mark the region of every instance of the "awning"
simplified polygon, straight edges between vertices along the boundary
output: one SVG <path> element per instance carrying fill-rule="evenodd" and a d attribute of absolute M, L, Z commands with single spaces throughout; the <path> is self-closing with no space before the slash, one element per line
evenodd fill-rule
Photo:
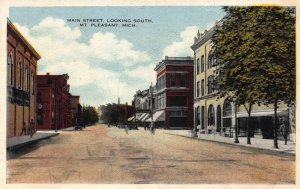
<path fill-rule="evenodd" d="M 273 110 L 271 111 L 265 110 L 267 111 L 263 111 L 251 112 L 251 115 L 249 116 L 254 117 L 270 116 L 274 116 L 274 112 Z M 288 111 L 286 110 L 279 110 L 281 111 L 277 111 L 277 115 L 280 116 L 286 116 L 288 115 Z M 248 117 L 248 113 L 246 112 L 238 112 L 237 115 L 238 118 L 247 117 Z"/>
<path fill-rule="evenodd" d="M 130 117 L 129 117 L 127 121 L 132 121 L 134 118 L 134 116 Z"/>
<path fill-rule="evenodd" d="M 155 112 L 153 116 L 153 121 L 157 122 L 158 121 L 165 121 L 165 111 L 163 110 L 161 111 Z M 147 119 L 146 122 L 151 122 L 151 117 Z"/>
<path fill-rule="evenodd" d="M 141 120 L 142 122 L 146 121 L 149 117 L 150 116 L 149 113 L 144 113 L 146 114 Z"/>
<path fill-rule="evenodd" d="M 141 121 L 146 115 L 146 113 L 142 113 L 136 120 L 137 121 Z"/>

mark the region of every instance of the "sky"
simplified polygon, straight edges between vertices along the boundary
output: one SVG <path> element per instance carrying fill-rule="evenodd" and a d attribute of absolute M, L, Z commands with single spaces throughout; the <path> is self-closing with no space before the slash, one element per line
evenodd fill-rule
<path fill-rule="evenodd" d="M 137 7 L 11 7 L 9 11 L 9 18 L 41 56 L 38 65 L 38 74 L 60 74 L 67 73 L 70 77 L 68 81 L 70 85 L 70 92 L 74 95 L 80 95 L 80 104 L 97 106 L 117 102 L 119 96 L 122 103 L 131 102 L 136 91 L 149 88 L 151 82 L 155 85 L 156 79 L 155 66 L 166 56 L 193 56 L 193 51 L 189 48 L 193 43 L 198 30 L 203 31 L 212 27 L 216 21 L 222 18 L 226 15 L 220 6 L 211 7 L 207 6 L 183 6 L 179 7 L 173 6 L 139 6 Z M 109 22 L 116 19 L 131 20 L 130 24 L 135 24 L 135 27 L 123 27 L 121 22 Z M 83 19 L 102 19 L 102 22 L 86 23 Z M 117 27 L 104 27 L 100 24 L 117 24 Z M 79 19 L 81 22 L 72 22 L 67 19 Z M 144 22 L 133 23 L 134 18 Z M 79 26 L 84 22 L 87 26 Z"/>

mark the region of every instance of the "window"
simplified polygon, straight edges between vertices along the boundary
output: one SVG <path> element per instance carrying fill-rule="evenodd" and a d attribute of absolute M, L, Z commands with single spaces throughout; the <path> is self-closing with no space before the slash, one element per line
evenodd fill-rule
<path fill-rule="evenodd" d="M 210 68 L 214 66 L 215 60 L 214 62 L 214 57 L 211 51 L 208 56 L 208 68 Z"/>
<path fill-rule="evenodd" d="M 199 59 L 198 57 L 196 64 L 197 68 L 197 72 L 195 73 L 199 74 L 200 68 L 200 64 Z"/>
<path fill-rule="evenodd" d="M 187 106 L 187 97 L 185 96 L 171 96 L 170 99 L 170 106 L 178 106 L 182 107 L 183 106 Z"/>
<path fill-rule="evenodd" d="M 211 126 L 215 124 L 215 113 L 213 105 L 212 104 L 209 106 L 208 113 L 208 125 L 212 125 Z"/>
<path fill-rule="evenodd" d="M 18 64 L 18 68 L 19 80 L 18 88 L 21 89 L 22 89 L 22 88 L 23 80 L 22 82 L 23 77 L 21 76 L 23 76 L 22 69 L 22 63 L 21 60 Z"/>
<path fill-rule="evenodd" d="M 170 86 L 172 87 L 176 87 L 176 74 L 174 73 L 170 73 Z"/>
<path fill-rule="evenodd" d="M 204 129 L 204 113 L 205 107 L 203 106 L 201 106 L 201 129 Z"/>
<path fill-rule="evenodd" d="M 186 117 L 187 115 L 187 111 L 170 111 L 170 117 Z"/>
<path fill-rule="evenodd" d="M 202 79 L 201 82 L 201 96 L 204 96 L 204 79 Z"/>
<path fill-rule="evenodd" d="M 28 67 L 26 66 L 25 70 L 25 74 L 24 77 L 25 75 L 25 79 L 24 86 L 26 91 L 29 91 L 29 74 Z"/>
<path fill-rule="evenodd" d="M 12 63 L 13 65 L 12 61 L 12 57 L 11 53 L 9 53 L 7 59 L 7 83 L 11 84 L 11 80 L 12 76 L 10 71 L 11 67 Z"/>
<path fill-rule="evenodd" d="M 208 77 L 208 94 L 212 93 L 213 91 L 214 93 L 214 87 L 215 89 L 214 84 L 214 76 L 212 75 Z"/>
<path fill-rule="evenodd" d="M 196 96 L 199 97 L 200 91 L 200 82 L 198 80 L 197 85 L 197 90 L 196 88 L 197 92 L 196 90 Z"/>
<path fill-rule="evenodd" d="M 202 55 L 201 58 L 201 72 L 204 72 L 204 63 L 205 65 L 204 59 L 204 55 Z"/>
<path fill-rule="evenodd" d="M 185 73 L 181 73 L 180 76 L 180 87 L 186 87 L 187 79 L 187 74 Z"/>
<path fill-rule="evenodd" d="M 34 90 L 35 82 L 34 72 L 31 72 L 31 78 L 32 82 L 31 80 L 31 86 L 32 94 L 34 94 Z"/>
<path fill-rule="evenodd" d="M 200 116 L 201 116 L 200 112 L 200 108 L 198 105 L 196 115 L 197 118 L 196 121 L 196 125 L 200 125 Z"/>

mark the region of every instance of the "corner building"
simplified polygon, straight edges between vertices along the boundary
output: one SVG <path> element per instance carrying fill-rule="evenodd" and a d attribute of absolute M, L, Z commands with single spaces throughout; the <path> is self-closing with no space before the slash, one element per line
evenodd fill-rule
<path fill-rule="evenodd" d="M 233 137 L 235 133 L 235 127 L 238 126 L 238 136 L 246 136 L 246 128 L 248 115 L 243 105 L 236 107 L 234 103 L 229 101 L 227 97 L 218 98 L 217 93 L 216 79 L 218 65 L 216 60 L 212 54 L 214 49 L 211 39 L 219 23 L 220 22 L 216 22 L 215 26 L 208 30 L 205 30 L 202 34 L 198 31 L 197 35 L 194 39 L 194 43 L 191 47 L 194 52 L 194 56 L 195 66 L 194 71 L 195 77 L 194 108 L 195 118 L 194 116 L 195 126 L 199 131 L 200 134 L 218 133 L 223 136 Z M 274 110 L 272 105 L 267 106 L 255 104 L 252 108 L 250 129 L 251 137 L 256 137 L 269 139 L 273 138 L 273 120 Z M 281 119 L 288 119 L 289 111 L 284 103 L 279 104 L 278 115 Z M 235 107 L 237 114 L 237 119 L 235 119 Z"/>
<path fill-rule="evenodd" d="M 153 119 L 156 127 L 162 127 L 168 129 L 192 129 L 194 124 L 193 119 L 193 104 L 194 82 L 194 63 L 193 58 L 189 57 L 166 57 L 153 69 L 157 72 L 157 78 L 156 89 L 154 94 L 155 102 L 155 110 L 153 115 Z"/>
<path fill-rule="evenodd" d="M 36 122 L 36 84 L 37 62 L 41 57 L 37 52 L 18 30 L 16 28 L 8 18 L 7 23 L 7 91 L 7 98 L 8 102 L 7 107 L 8 116 L 7 121 L 7 137 L 11 137 L 23 135 L 27 134 L 28 127 L 31 121 Z M 24 126 L 26 132 L 22 132 Z"/>

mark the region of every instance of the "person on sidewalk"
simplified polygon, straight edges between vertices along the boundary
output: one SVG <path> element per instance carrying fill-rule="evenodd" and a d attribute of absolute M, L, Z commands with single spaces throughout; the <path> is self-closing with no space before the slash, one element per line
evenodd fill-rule
<path fill-rule="evenodd" d="M 287 140 L 289 133 L 289 125 L 288 125 L 286 120 L 282 120 L 282 125 L 281 123 L 280 129 L 284 138 L 285 144 L 286 146 L 287 144 Z"/>
<path fill-rule="evenodd" d="M 29 129 L 31 139 L 35 131 L 34 123 L 33 119 L 31 119 Z"/>
<path fill-rule="evenodd" d="M 22 131 L 20 135 L 21 136 L 23 135 L 23 131 L 24 132 L 26 136 L 27 132 L 26 127 L 26 123 L 24 121 L 23 124 Z"/>

